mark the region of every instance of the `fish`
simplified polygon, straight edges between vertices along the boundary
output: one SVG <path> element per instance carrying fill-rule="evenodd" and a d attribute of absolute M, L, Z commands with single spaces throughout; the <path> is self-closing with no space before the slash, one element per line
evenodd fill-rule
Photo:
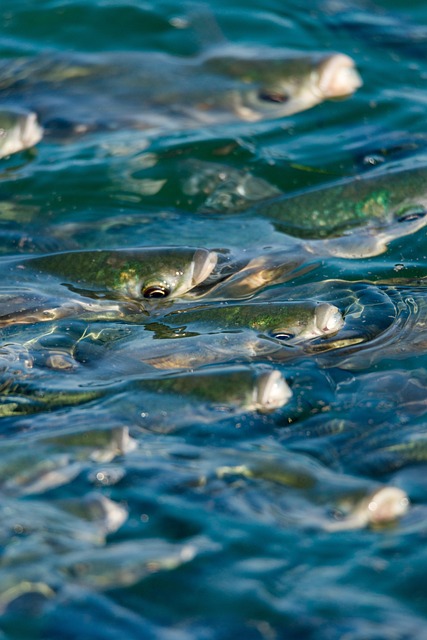
<path fill-rule="evenodd" d="M 251 122 L 284 117 L 312 107 L 328 99 L 347 97 L 359 88 L 362 82 L 351 57 L 342 53 L 320 53 L 306 54 L 285 50 L 246 49 L 232 46 L 222 46 L 189 59 L 156 52 L 72 55 L 62 56 L 43 55 L 35 58 L 18 58 L 0 62 L 0 86 L 4 100 L 36 110 L 47 131 L 68 130 L 72 133 L 83 133 L 98 128 L 116 128 L 125 124 L 143 129 L 172 130 L 242 121 Z"/>
<path fill-rule="evenodd" d="M 38 121 L 36 113 L 27 110 L 0 107 L 0 159 L 34 146 L 43 138 L 43 130 Z"/>
<path fill-rule="evenodd" d="M 219 333 L 200 335 L 191 335 L 184 340 L 174 340 L 173 345 L 169 339 L 147 344 L 145 340 L 133 342 L 130 349 L 119 349 L 113 361 L 116 367 L 122 362 L 122 368 L 128 371 L 141 370 L 141 365 L 147 365 L 156 369 L 169 370 L 177 369 L 194 370 L 206 365 L 232 363 L 236 358 L 240 361 L 252 361 L 267 358 L 270 362 L 280 351 L 280 361 L 285 361 L 284 346 L 271 340 L 264 339 L 250 332 Z M 294 349 L 286 349 L 286 354 L 289 360 L 293 359 L 304 352 Z"/>
<path fill-rule="evenodd" d="M 209 370 L 173 375 L 163 378 L 143 379 L 135 382 L 134 386 L 140 390 L 154 392 L 157 399 L 161 399 L 164 394 L 171 394 L 196 399 L 218 409 L 233 408 L 245 412 L 257 412 L 265 414 L 273 412 L 286 404 L 292 396 L 292 392 L 284 377 L 278 369 L 266 368 L 256 369 L 249 367 L 232 367 L 221 369 Z"/>
<path fill-rule="evenodd" d="M 339 182 L 306 191 L 281 196 L 255 205 L 250 212 L 272 221 L 276 230 L 298 238 L 313 240 L 339 238 L 359 229 L 372 228 L 374 234 L 378 230 L 394 227 L 393 237 L 399 227 L 412 227 L 410 223 L 420 221 L 421 226 L 425 223 L 427 200 L 427 169 L 422 168 L 397 171 L 376 175 L 359 176 L 344 179 Z M 357 239 L 357 233 L 353 237 Z"/>
<path fill-rule="evenodd" d="M 316 357 L 316 361 L 324 367 L 337 366 L 343 369 L 358 370 L 369 368 L 384 360 L 399 360 L 416 355 L 421 356 L 427 349 L 426 327 L 427 323 L 427 289 L 421 286 L 409 286 L 359 281 L 352 282 L 347 280 L 331 279 L 290 287 L 273 289 L 258 295 L 258 304 L 273 304 L 285 297 L 291 302 L 317 298 L 339 308 L 345 323 L 336 334 L 313 340 L 306 344 L 304 349 L 307 354 Z"/>
<path fill-rule="evenodd" d="M 367 527 L 377 529 L 394 523 L 407 513 L 410 503 L 407 493 L 398 487 L 358 479 L 353 476 L 331 471 L 316 461 L 303 455 L 292 452 L 292 456 L 282 452 L 281 456 L 266 456 L 244 455 L 248 462 L 236 465 L 224 465 L 216 469 L 216 476 L 220 479 L 236 476 L 281 486 L 288 490 L 298 491 L 301 496 L 313 503 L 304 514 L 303 524 L 310 526 L 314 525 L 326 531 L 334 532 L 359 529 Z M 330 514 L 316 513 L 312 506 L 328 506 L 333 508 L 333 519 Z M 276 511 L 280 509 L 280 503 L 274 494 L 274 503 Z M 292 518 L 292 512 L 286 515 Z"/>
<path fill-rule="evenodd" d="M 289 246 L 289 235 L 283 249 L 272 249 L 268 252 L 252 257 L 224 277 L 207 292 L 210 298 L 220 300 L 245 298 L 270 285 L 287 282 L 319 268 L 329 258 L 342 258 L 348 260 L 359 260 L 380 255 L 387 251 L 390 243 L 398 239 L 417 233 L 427 225 L 427 212 L 418 208 L 404 213 L 393 222 L 372 222 L 363 227 L 350 230 L 337 237 L 312 240 L 300 240 Z M 398 284 L 401 279 L 395 279 Z"/>
<path fill-rule="evenodd" d="M 179 247 L 149 247 L 136 249 L 69 251 L 28 258 L 12 262 L 8 268 L 8 277 L 19 276 L 19 281 L 34 282 L 38 289 L 46 283 L 40 283 L 40 274 L 46 274 L 53 277 L 71 290 L 90 297 L 102 296 L 135 301 L 156 301 L 173 298 L 183 294 L 205 280 L 212 273 L 217 261 L 216 252 L 201 248 Z M 73 309 L 73 302 L 67 302 Z"/>
<path fill-rule="evenodd" d="M 4 418 L 15 416 L 25 415 L 84 404 L 97 400 L 102 397 L 103 393 L 96 391 L 75 390 L 67 391 L 50 390 L 42 391 L 39 387 L 29 384 L 19 384 L 10 379 L 2 383 L 0 389 L 0 418 Z"/>
<path fill-rule="evenodd" d="M 264 201 L 269 198 L 281 195 L 281 191 L 276 187 L 265 180 L 255 175 L 246 168 L 240 169 L 222 164 L 193 159 L 189 158 L 180 162 L 178 167 L 180 187 L 185 195 L 190 197 L 192 203 L 196 198 L 203 200 L 198 210 L 211 213 L 217 212 L 221 213 L 231 211 L 236 212 L 244 210 L 259 201 Z"/>
<path fill-rule="evenodd" d="M 1 447 L 2 461 L 0 468 L 0 484 L 2 492 L 10 496 L 20 496 L 40 493 L 65 484 L 83 470 L 85 462 L 89 466 L 91 462 L 104 463 L 110 462 L 118 456 L 122 457 L 136 448 L 136 442 L 130 435 L 127 427 L 117 427 L 115 428 L 87 429 L 83 432 L 79 431 L 72 433 L 60 433 L 51 437 L 42 437 L 30 438 L 25 447 L 15 442 L 3 442 Z"/>
<path fill-rule="evenodd" d="M 256 331 L 280 341 L 285 341 L 290 344 L 295 344 L 321 336 L 329 336 L 338 332 L 345 324 L 340 310 L 334 305 L 327 303 L 307 300 L 295 302 L 274 302 L 264 303 L 254 302 L 250 304 L 224 304 L 220 306 L 213 305 L 186 310 L 181 310 L 169 313 L 162 317 L 162 322 L 172 326 L 179 326 L 194 331 L 200 327 L 211 332 L 227 332 L 247 328 Z"/>
<path fill-rule="evenodd" d="M 130 322 L 140 321 L 142 313 L 148 313 L 146 305 L 158 303 L 162 299 L 172 299 L 183 294 L 208 278 L 216 265 L 218 256 L 215 251 L 185 247 L 151 247 L 132 250 L 97 250 L 61 252 L 7 262 L 6 270 L 9 285 L 0 292 L 0 327 L 51 321 L 67 317 L 79 317 L 95 320 L 112 320 L 125 318 Z M 14 278 L 19 280 L 16 286 L 10 285 Z M 80 297 L 68 295 L 70 291 Z"/>
<path fill-rule="evenodd" d="M 145 371 L 147 365 L 156 369 L 195 369 L 208 364 L 226 363 L 235 358 L 248 361 L 264 359 L 273 360 L 278 357 L 281 363 L 305 354 L 305 343 L 314 338 L 335 335 L 344 325 L 342 314 L 336 306 L 310 300 L 290 303 L 275 302 L 267 304 L 252 303 L 246 305 L 200 306 L 169 313 L 144 324 L 144 332 L 131 335 L 130 343 L 120 340 L 109 345 L 108 350 L 101 353 L 106 370 L 140 372 Z M 77 356 L 86 360 L 93 350 L 88 342 L 97 341 L 97 333 L 89 330 L 77 346 Z M 114 366 L 109 366 L 107 362 L 114 362 Z M 149 340 L 152 332 L 154 340 Z"/>

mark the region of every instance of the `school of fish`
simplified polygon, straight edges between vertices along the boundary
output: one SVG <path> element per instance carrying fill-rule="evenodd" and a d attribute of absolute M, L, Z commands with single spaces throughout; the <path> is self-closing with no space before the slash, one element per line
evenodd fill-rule
<path fill-rule="evenodd" d="M 427 379 L 421 370 L 410 376 L 387 372 L 387 364 L 427 353 L 427 277 L 417 265 L 390 268 L 385 260 L 401 243 L 416 243 L 427 226 L 427 168 L 398 166 L 330 180 L 306 188 L 280 189 L 243 166 L 185 158 L 174 167 L 182 204 L 158 209 L 165 225 L 191 201 L 194 224 L 268 224 L 270 237 L 242 246 L 208 237 L 201 247 L 176 234 L 174 243 L 152 242 L 137 218 L 123 216 L 122 224 L 135 240 L 134 246 L 108 243 L 109 211 L 98 231 L 89 218 L 62 227 L 46 212 L 45 234 L 52 240 L 52 251 L 30 234 L 35 215 L 30 210 L 27 228 L 17 225 L 8 241 L 17 251 L 0 253 L 0 417 L 5 425 L 30 434 L 28 450 L 2 438 L 0 449 L 10 461 L 0 468 L 0 491 L 11 503 L 10 512 L 28 527 L 18 499 L 65 486 L 93 464 L 135 455 L 145 433 L 163 438 L 196 432 L 209 443 L 218 429 L 221 438 L 230 420 L 242 431 L 280 427 L 280 439 L 269 448 L 253 445 L 238 453 L 221 444 L 222 464 L 209 464 L 208 455 L 182 484 L 219 497 L 237 486 L 249 511 L 253 491 L 271 497 L 293 525 L 334 535 L 360 528 L 380 533 L 399 526 L 411 512 L 411 496 L 386 475 L 394 469 L 427 460 L 425 439 L 417 434 L 411 416 L 420 415 Z M 35 158 L 49 144 L 71 145 L 77 140 L 129 130 L 148 146 L 174 132 L 219 131 L 218 127 L 277 121 L 322 105 L 324 101 L 351 97 L 363 84 L 355 63 L 347 53 L 270 51 L 226 45 L 187 59 L 160 53 L 56 53 L 0 59 L 0 162 L 8 163 L 13 153 Z M 135 584 L 151 571 L 167 571 L 192 559 L 191 549 L 168 541 L 143 551 L 135 539 L 135 566 L 124 567 L 119 551 L 108 561 L 101 548 L 63 557 L 54 571 L 58 584 L 66 578 L 99 591 L 121 584 Z M 87 540 L 104 540 L 128 520 L 127 506 L 95 492 L 79 501 L 79 512 L 88 522 Z M 70 497 L 62 503 L 37 501 L 32 525 L 48 554 L 54 547 L 42 529 L 57 509 L 65 521 L 56 541 L 71 550 L 76 509 Z M 55 591 L 47 582 L 8 576 L 0 601 L 0 610 L 28 592 L 52 599 Z M 144 166 L 156 176 L 146 180 L 144 196 L 155 197 L 165 184 L 161 171 L 162 158 L 153 153 Z M 401 416 L 404 441 L 384 429 L 392 412 Z M 365 433 L 357 423 L 361 396 L 371 417 Z M 93 246 L 79 244 L 79 233 L 96 230 Z"/>

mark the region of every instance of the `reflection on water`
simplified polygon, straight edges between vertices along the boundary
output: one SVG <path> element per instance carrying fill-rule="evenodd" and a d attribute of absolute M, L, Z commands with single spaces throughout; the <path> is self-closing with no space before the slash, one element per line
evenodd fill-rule
<path fill-rule="evenodd" d="M 121 638 L 186 639 L 421 638 L 425 637 L 426 411 L 426 307 L 425 68 L 426 11 L 422 4 L 316 1 L 308 12 L 295 2 L 246 5 L 217 0 L 208 7 L 162 3 L 41 2 L 37 7 L 5 0 L 0 9 L 0 386 L 0 638 Z"/>

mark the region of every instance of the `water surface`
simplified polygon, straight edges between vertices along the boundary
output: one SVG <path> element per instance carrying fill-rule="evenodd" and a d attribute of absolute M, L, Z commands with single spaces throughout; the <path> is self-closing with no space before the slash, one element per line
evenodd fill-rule
<path fill-rule="evenodd" d="M 107 119 L 94 117 L 95 125 L 79 131 L 75 119 L 109 92 L 108 76 L 94 78 L 65 113 L 54 114 L 38 147 L 0 159 L 0 315 L 16 314 L 3 324 L 0 348 L 0 489 L 1 497 L 0 628 L 2 638 L 158 638 L 170 640 L 424 638 L 427 601 L 425 585 L 426 451 L 425 392 L 427 382 L 425 281 L 427 246 L 424 228 L 391 241 L 383 254 L 351 259 L 326 253 L 301 258 L 300 239 L 282 233 L 257 206 L 262 199 L 336 185 L 346 178 L 389 175 L 392 190 L 395 171 L 425 168 L 427 132 L 425 123 L 427 14 L 424 3 L 316 0 L 308 9 L 299 2 L 211 2 L 208 6 L 170 2 L 43 0 L 35 5 L 21 0 L 3 0 L 0 12 L 2 66 L 22 58 L 125 60 L 189 59 L 232 46 L 248 51 L 341 52 L 354 58 L 364 86 L 346 100 L 330 101 L 285 118 L 176 127 L 135 127 L 128 98 L 134 75 L 123 70 L 123 104 L 116 95 Z M 254 260 L 273 275 L 256 286 L 242 275 L 192 296 L 134 304 L 106 315 L 102 303 L 112 294 L 89 289 L 83 275 L 71 284 L 51 273 L 19 270 L 31 256 L 62 252 L 161 246 L 202 247 L 218 251 L 223 278 Z M 201 303 L 212 310 L 228 302 L 282 302 L 314 300 L 337 306 L 346 323 L 337 335 L 294 346 L 274 342 L 270 336 L 193 326 L 171 326 L 166 315 Z M 236 395 L 236 379 L 278 371 L 293 391 L 290 401 L 266 414 Z M 360 501 L 386 485 L 405 491 L 411 503 L 405 515 L 383 526 L 364 520 L 345 526 Z M 17 83 L 15 94 L 0 83 L 0 102 L 41 109 L 44 96 L 60 99 L 62 77 L 43 89 L 30 75 Z M 190 352 L 197 349 L 198 363 L 153 366 L 149 358 Z M 83 300 L 102 307 L 44 316 L 43 311 Z M 211 374 L 218 380 L 197 391 L 197 384 Z"/>

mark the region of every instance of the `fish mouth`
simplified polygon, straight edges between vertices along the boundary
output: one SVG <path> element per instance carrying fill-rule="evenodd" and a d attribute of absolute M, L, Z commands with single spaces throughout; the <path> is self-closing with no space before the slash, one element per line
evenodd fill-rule
<path fill-rule="evenodd" d="M 330 335 L 338 332 L 344 326 L 344 319 L 339 309 L 334 305 L 327 303 L 320 303 L 315 310 L 315 326 L 319 335 Z"/>
<path fill-rule="evenodd" d="M 321 93 L 324 98 L 339 98 L 348 96 L 354 93 L 363 84 L 360 76 L 351 57 L 344 54 L 334 54 L 328 58 L 320 65 L 318 86 Z"/>
<path fill-rule="evenodd" d="M 23 117 L 21 124 L 20 131 L 22 144 L 27 148 L 33 146 L 39 142 L 42 138 L 43 134 L 43 129 L 39 124 L 37 120 L 37 116 L 33 111 Z"/>
<path fill-rule="evenodd" d="M 402 490 L 396 487 L 383 487 L 368 498 L 367 503 L 368 517 L 368 521 L 373 524 L 382 524 L 390 522 L 404 515 L 408 509 L 409 501 L 407 494 Z"/>
<path fill-rule="evenodd" d="M 278 370 L 265 372 L 258 378 L 256 390 L 256 409 L 261 413 L 269 413 L 283 406 L 288 402 L 292 395 L 292 391 L 286 381 Z"/>
<path fill-rule="evenodd" d="M 210 276 L 218 261 L 218 256 L 216 252 L 205 249 L 197 249 L 194 255 L 193 259 L 192 286 L 192 288 L 203 282 Z"/>

